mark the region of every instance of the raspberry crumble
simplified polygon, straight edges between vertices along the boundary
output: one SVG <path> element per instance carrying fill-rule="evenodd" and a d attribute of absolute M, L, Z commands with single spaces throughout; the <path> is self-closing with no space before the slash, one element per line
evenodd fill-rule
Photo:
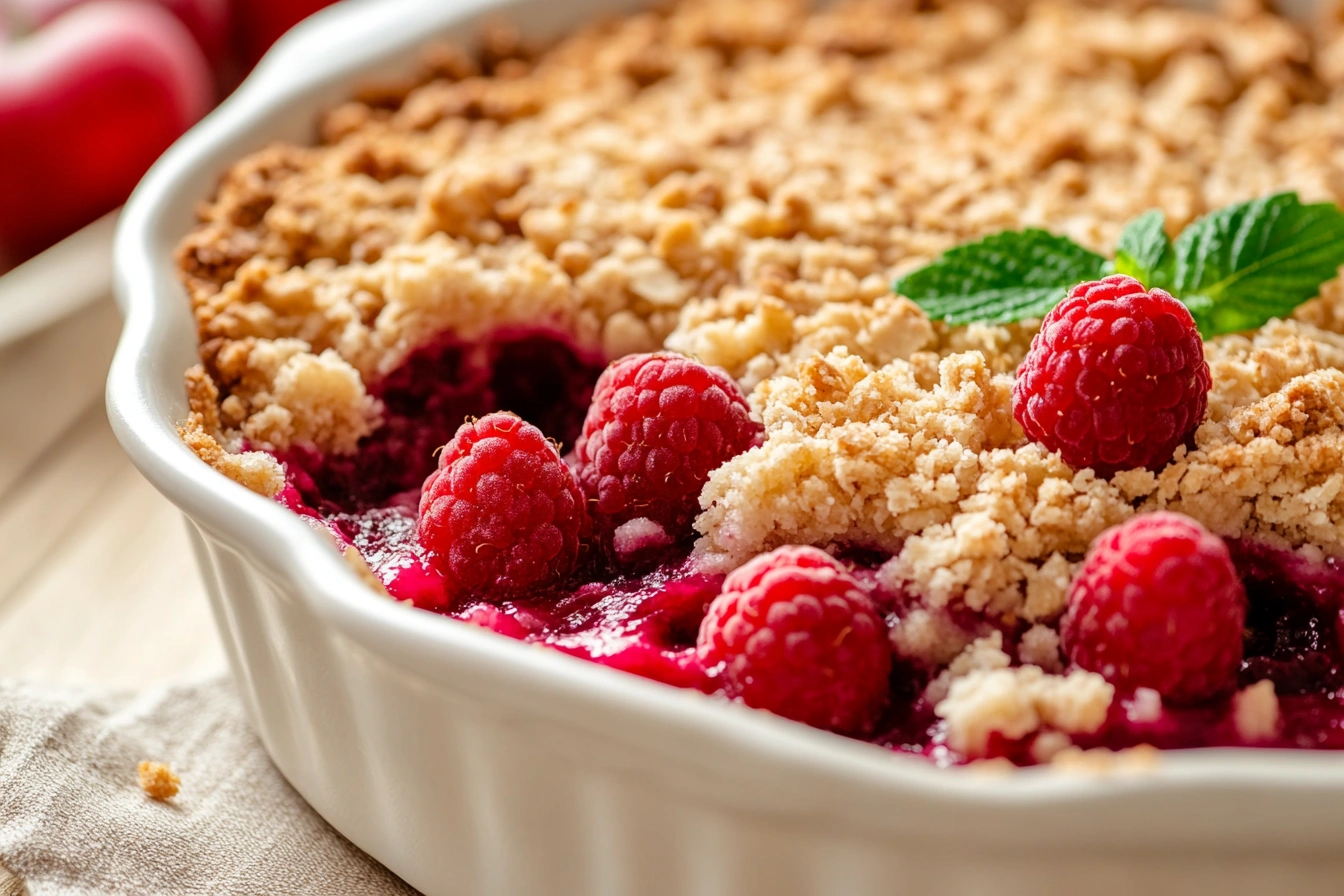
<path fill-rule="evenodd" d="M 497 27 L 473 55 L 438 46 L 406 82 L 371 86 L 321 117 L 313 146 L 270 145 L 229 169 L 177 256 L 198 324 L 201 364 L 186 373 L 191 412 L 182 437 L 207 464 L 327 530 L 359 574 L 386 596 L 509 636 L 951 765 L 980 759 L 1091 768 L 1122 749 L 1140 767 L 1156 749 L 1230 745 L 1344 749 L 1344 290 L 1335 278 L 1295 311 L 1248 330 L 1203 338 L 1181 298 L 1119 274 L 1082 280 L 1042 319 L 951 326 L 892 290 L 892 282 L 957 245 L 1008 229 L 1041 228 L 1109 253 L 1132 217 L 1160 208 L 1171 234 L 1225 205 L 1292 190 L 1309 202 L 1344 203 L 1344 24 L 1334 17 L 1296 25 L 1247 0 L 1213 13 L 1161 6 L 1118 8 L 1061 0 L 847 1 L 812 10 L 792 0 L 683 0 L 666 9 L 600 22 L 546 48 Z"/>

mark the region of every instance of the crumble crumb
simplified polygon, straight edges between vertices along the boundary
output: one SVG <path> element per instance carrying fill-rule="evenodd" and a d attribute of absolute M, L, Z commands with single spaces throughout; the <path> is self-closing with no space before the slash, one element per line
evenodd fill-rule
<path fill-rule="evenodd" d="M 996 630 L 988 635 L 974 640 L 952 659 L 942 671 L 925 688 L 924 696 L 930 703 L 937 704 L 946 698 L 953 682 L 977 671 L 1009 668 L 1012 660 L 1003 649 L 1003 634 Z"/>
<path fill-rule="evenodd" d="M 1049 675 L 1034 665 L 1008 668 L 978 669 L 952 681 L 947 695 L 935 708 L 935 713 L 947 723 L 947 745 L 969 757 L 983 756 L 993 733 L 1011 740 L 1018 740 L 1044 727 L 1068 733 L 1094 733 L 1104 723 L 1115 689 L 1096 673 L 1076 670 L 1066 675 Z"/>
<path fill-rule="evenodd" d="M 205 433 L 196 421 L 190 420 L 178 430 L 180 438 L 201 460 L 237 483 L 263 496 L 273 497 L 283 490 L 285 483 L 283 467 L 270 455 L 263 452 L 251 452 L 231 453 L 225 450 L 215 438 Z"/>
<path fill-rule="evenodd" d="M 1021 664 L 1037 666 L 1050 673 L 1057 673 L 1063 671 L 1064 665 L 1061 653 L 1061 640 L 1058 630 L 1043 624 L 1035 624 L 1022 635 L 1018 647 L 1018 659 Z"/>
<path fill-rule="evenodd" d="M 1140 724 L 1156 722 L 1161 718 L 1163 711 L 1163 703 L 1160 693 L 1152 688 L 1141 687 L 1136 689 L 1129 701 L 1124 704 L 1127 718 L 1131 721 Z"/>
<path fill-rule="evenodd" d="M 1068 587 L 1080 563 L 1070 562 L 1062 553 L 1052 553 L 1039 568 L 1026 570 L 1026 578 L 1023 610 L 1025 618 L 1033 620 L 1055 620 L 1062 615 L 1066 605 Z M 1036 665 L 1047 665 L 1043 662 Z"/>
<path fill-rule="evenodd" d="M 219 392 L 214 382 L 205 372 L 201 365 L 196 365 L 187 371 L 186 378 L 190 411 L 187 420 L 178 430 L 180 438 L 201 460 L 241 485 L 266 497 L 275 497 L 285 486 L 284 470 L 272 456 L 264 452 L 252 451 L 230 452 L 219 442 L 222 437 L 218 404 Z"/>
<path fill-rule="evenodd" d="M 620 556 L 631 555 L 642 549 L 657 548 L 670 544 L 672 540 L 662 525 L 645 517 L 636 517 L 617 527 L 613 533 L 613 550 Z"/>
<path fill-rule="evenodd" d="M 890 636 L 894 650 L 900 656 L 929 668 L 937 668 L 947 665 L 971 643 L 972 635 L 956 622 L 944 608 L 915 607 L 895 621 L 890 627 Z"/>
<path fill-rule="evenodd" d="M 1036 763 L 1043 764 L 1049 763 L 1058 755 L 1072 746 L 1072 739 L 1066 734 L 1060 731 L 1043 731 L 1033 741 L 1030 749 L 1031 757 Z"/>
<path fill-rule="evenodd" d="M 243 339 L 225 346 L 212 359 L 221 382 L 229 384 L 231 397 L 237 404 L 232 414 L 245 415 L 238 428 L 240 435 L 250 443 L 282 449 L 294 444 L 320 445 L 336 453 L 352 452 L 360 439 L 371 432 L 378 422 L 378 405 L 367 393 L 359 372 L 335 350 L 328 348 L 315 355 L 310 344 L 302 340 L 289 338 L 269 340 Z"/>
<path fill-rule="evenodd" d="M 1234 698 L 1234 720 L 1238 735 L 1249 744 L 1273 739 L 1279 732 L 1281 721 L 1280 708 L 1273 681 L 1263 680 L 1240 691 Z"/>
<path fill-rule="evenodd" d="M 1159 748 L 1144 744 L 1118 750 L 1100 747 L 1085 750 L 1077 747 L 1069 747 L 1056 754 L 1051 761 L 1051 768 L 1059 771 L 1092 776 L 1118 774 L 1141 774 L 1150 772 L 1157 767 L 1161 759 Z"/>
<path fill-rule="evenodd" d="M 142 790 L 152 799 L 159 801 L 169 800 L 178 794 L 181 782 L 177 775 L 173 773 L 168 765 L 160 762 L 146 760 L 140 762 L 137 769 L 139 784 Z"/>

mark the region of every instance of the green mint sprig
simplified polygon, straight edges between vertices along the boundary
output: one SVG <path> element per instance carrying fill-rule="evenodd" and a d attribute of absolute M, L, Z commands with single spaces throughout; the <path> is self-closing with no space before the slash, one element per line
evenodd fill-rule
<path fill-rule="evenodd" d="M 1044 315 L 1063 298 L 1062 289 L 1106 275 L 1109 264 L 1107 259 L 1065 238 L 1037 229 L 1004 232 L 948 250 L 938 260 L 899 279 L 893 288 L 918 304 L 929 317 L 957 325 L 978 322 L 998 324 Z"/>
<path fill-rule="evenodd" d="M 894 291 L 911 299 L 931 317 L 955 325 L 971 323 L 1001 324 L 1044 315 L 1077 284 L 1116 272 L 1131 275 L 1148 287 L 1165 289 L 1189 307 L 1204 337 L 1257 328 L 1272 318 L 1285 316 L 1318 293 L 1321 285 L 1337 276 L 1344 261 L 1344 213 L 1332 203 L 1302 204 L 1296 193 L 1284 193 L 1223 208 L 1192 222 L 1174 241 L 1167 236 L 1161 211 L 1149 211 L 1130 222 L 1121 234 L 1114 263 L 1064 237 L 1036 229 L 1000 233 L 949 250 L 933 262 L 902 277 L 893 285 Z"/>

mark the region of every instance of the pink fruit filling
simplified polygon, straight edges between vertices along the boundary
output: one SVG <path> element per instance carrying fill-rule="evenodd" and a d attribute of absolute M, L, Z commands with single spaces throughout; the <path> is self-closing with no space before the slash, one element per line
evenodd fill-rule
<path fill-rule="evenodd" d="M 474 345 L 448 337 L 414 351 L 404 363 L 369 390 L 384 406 L 383 425 L 362 442 L 356 455 L 324 457 L 298 447 L 279 456 L 291 472 L 293 484 L 312 507 L 326 511 L 386 506 L 398 492 L 418 491 L 435 464 L 435 452 L 445 444 L 465 418 L 506 408 L 540 427 L 547 435 L 571 447 L 578 435 L 602 361 L 574 350 L 568 342 L 540 332 L 500 331 L 490 341 Z"/>
<path fill-rule="evenodd" d="M 422 483 L 436 465 L 436 455 L 467 417 L 510 410 L 562 445 L 570 463 L 602 363 L 545 332 L 507 331 L 475 346 L 448 339 L 421 349 L 370 391 L 384 404 L 384 424 L 350 456 L 325 456 L 295 448 L 278 456 L 286 467 L 288 486 L 277 499 L 297 512 L 320 519 L 342 544 L 354 546 L 392 597 L 429 611 L 654 680 L 715 695 L 734 696 L 722 663 L 710 664 L 696 644 L 709 609 L 724 587 L 724 575 L 701 569 L 691 550 L 692 531 L 659 540 L 656 558 L 633 571 L 616 569 L 609 551 L 587 546 L 566 580 L 513 600 L 454 591 L 416 537 Z M 1253 745 L 1308 749 L 1344 749 L 1344 572 L 1339 563 L 1244 540 L 1227 543 L 1247 595 L 1247 609 L 1238 687 L 1271 680 L 1278 699 L 1279 725 L 1255 738 Z M 1154 704 L 1143 692 L 1117 690 L 1103 723 L 1093 732 L 1072 734 L 1073 746 L 1119 749 L 1143 744 L 1172 748 L 1252 745 L 1237 722 L 1237 690 L 1198 702 Z M 926 690 L 939 671 L 893 649 L 886 700 L 861 738 L 899 752 L 922 755 L 939 764 L 958 764 L 971 758 L 948 742 L 947 722 L 937 716 Z M 876 571 L 888 557 L 857 548 L 839 553 L 842 568 L 890 628 L 918 605 L 914 598 L 886 587 Z M 1014 739 L 996 732 L 976 758 L 1003 757 L 1022 766 L 1042 761 L 1037 741 L 1049 735 L 1048 728 Z M 950 617 L 971 639 L 993 633 L 984 616 L 954 608 Z M 1027 625 L 1018 621 L 1000 630 L 1005 653 L 1014 657 Z M 636 525 L 618 537 L 636 538 Z"/>

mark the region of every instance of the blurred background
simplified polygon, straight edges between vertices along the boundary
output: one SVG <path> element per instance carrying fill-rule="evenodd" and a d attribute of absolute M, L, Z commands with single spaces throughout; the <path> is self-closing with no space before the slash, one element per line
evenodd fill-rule
<path fill-rule="evenodd" d="M 0 676 L 131 687 L 218 673 L 225 667 L 181 517 L 132 467 L 113 437 L 104 411 L 103 386 L 120 323 L 111 296 L 111 243 L 116 211 L 157 156 L 232 90 L 278 37 L 332 0 L 0 0 Z"/>
<path fill-rule="evenodd" d="M 303 18 L 330 4 L 333 0 L 0 0 L 0 275 L 118 207 L 153 161 L 179 136 L 232 90 L 277 38 Z"/>

